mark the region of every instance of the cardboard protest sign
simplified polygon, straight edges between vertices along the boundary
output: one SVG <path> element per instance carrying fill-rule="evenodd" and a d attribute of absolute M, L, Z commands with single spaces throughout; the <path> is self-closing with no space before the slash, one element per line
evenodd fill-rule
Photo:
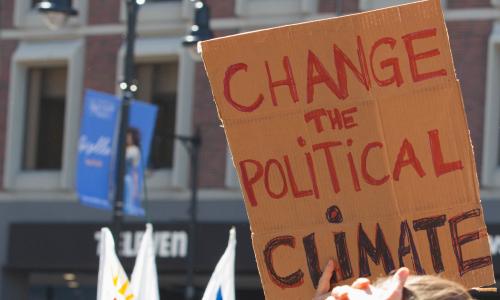
<path fill-rule="evenodd" d="M 338 262 L 334 282 L 348 283 L 361 276 L 370 277 L 384 276 L 404 264 L 418 274 L 438 274 L 470 287 L 494 283 L 492 264 L 480 200 L 474 160 L 459 85 L 455 75 L 446 29 L 439 1 L 426 1 L 348 16 L 264 30 L 211 40 L 201 44 L 203 58 L 217 106 L 238 173 L 253 234 L 253 246 L 267 299 L 310 299 L 328 257 Z"/>

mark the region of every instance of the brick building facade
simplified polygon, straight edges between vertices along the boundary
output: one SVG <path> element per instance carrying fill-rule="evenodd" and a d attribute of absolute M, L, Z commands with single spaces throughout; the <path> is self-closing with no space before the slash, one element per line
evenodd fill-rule
<path fill-rule="evenodd" d="M 54 279 L 56 274 L 81 270 L 49 270 L 11 265 L 8 260 L 13 250 L 8 242 L 13 224 L 34 223 L 40 224 L 57 223 L 72 225 L 110 222 L 110 213 L 79 206 L 74 192 L 74 164 L 83 95 L 85 88 L 116 94 L 121 72 L 124 53 L 122 37 L 125 31 L 125 4 L 119 0 L 73 0 L 79 13 L 66 27 L 56 31 L 46 30 L 32 5 L 35 1 L 0 0 L 0 264 L 5 267 L 0 277 L 2 299 L 32 299 L 63 299 L 61 295 L 69 295 L 62 279 Z M 230 224 L 247 222 L 240 192 L 203 66 L 181 47 L 181 39 L 188 30 L 192 14 L 192 5 L 188 0 L 146 1 L 140 12 L 136 48 L 136 64 L 147 79 L 148 70 L 168 70 L 159 85 L 169 86 L 164 89 L 152 87 L 149 95 L 168 95 L 175 104 L 169 107 L 175 110 L 175 123 L 170 124 L 172 133 L 188 135 L 200 127 L 203 144 L 201 149 L 199 218 L 201 222 Z M 487 223 L 500 223 L 500 163 L 499 144 L 500 84 L 500 0 L 443 0 L 444 8 L 457 75 L 460 80 L 481 186 L 481 190 Z M 206 0 L 212 11 L 211 23 L 216 35 L 220 36 L 262 28 L 368 10 L 409 1 L 390 0 Z M 188 221 L 189 191 L 189 159 L 181 144 L 175 143 L 163 149 L 171 156 L 170 161 L 154 166 L 148 178 L 150 218 L 154 223 L 172 223 Z M 30 124 L 27 113 L 35 98 L 50 100 L 63 92 L 63 108 L 59 115 L 63 130 L 58 142 L 61 157 L 55 164 L 47 161 L 39 141 L 29 142 L 29 130 L 42 130 Z M 258 277 L 255 270 L 236 279 L 241 299 L 260 297 Z M 180 296 L 174 292 L 182 287 L 183 273 L 167 271 L 160 273 L 162 293 L 173 299 Z M 44 87 L 44 77 L 56 78 L 54 67 L 66 74 L 64 89 Z M 208 276 L 203 273 L 197 280 L 197 285 L 203 288 Z M 140 218 L 128 218 L 126 222 L 143 222 Z M 491 250 L 500 256 L 500 244 Z M 84 292 L 91 293 L 95 287 L 90 284 Z M 31 92 L 38 85 L 38 95 Z M 28 142 L 36 146 L 34 151 Z"/>

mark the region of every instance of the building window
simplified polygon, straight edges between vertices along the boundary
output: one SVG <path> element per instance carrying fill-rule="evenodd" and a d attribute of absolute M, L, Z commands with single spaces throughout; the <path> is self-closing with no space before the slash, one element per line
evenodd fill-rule
<path fill-rule="evenodd" d="M 497 190 L 500 188 L 500 102 L 500 86 L 497 84 L 500 79 L 500 31 L 495 24 L 494 29 L 490 37 L 488 48 L 487 73 L 486 84 L 486 97 L 484 122 L 481 182 L 482 187 Z M 498 198 L 498 194 L 492 194 L 493 197 Z M 483 189 L 482 193 L 487 192 Z M 484 196 L 490 196 L 486 194 Z"/>
<path fill-rule="evenodd" d="M 45 42 L 33 41 L 21 41 L 12 58 L 9 88 L 9 103 L 7 117 L 7 133 L 3 182 L 6 190 L 54 191 L 69 190 L 74 186 L 75 176 L 76 147 L 78 139 L 81 105 L 83 90 L 83 40 L 58 40 Z"/>
<path fill-rule="evenodd" d="M 149 165 L 151 172 L 149 172 L 145 183 L 152 192 L 151 197 L 164 197 L 163 191 L 171 189 L 183 189 L 189 185 L 189 155 L 182 143 L 178 140 L 173 140 L 173 135 L 191 136 L 193 134 L 192 117 L 195 70 L 195 63 L 187 50 L 179 44 L 180 36 L 171 37 L 139 37 L 135 44 L 135 55 L 136 67 L 135 74 L 138 81 L 138 92 L 135 98 L 154 103 L 159 106 L 158 119 L 155 131 L 154 141 L 156 145 L 152 145 Z M 124 44 L 119 51 L 117 66 L 117 74 L 122 74 L 124 66 L 125 46 Z M 155 191 L 162 192 L 155 195 Z M 116 93 L 120 93 L 118 87 Z"/>
<path fill-rule="evenodd" d="M 191 1 L 173 0 L 146 0 L 145 5 L 141 6 L 140 12 L 137 17 L 138 23 L 161 23 L 167 26 L 172 26 L 171 21 L 179 21 L 192 18 L 193 5 Z M 126 1 L 122 0 L 120 8 L 120 21 L 126 23 Z"/>
<path fill-rule="evenodd" d="M 173 62 L 153 63 L 144 63 L 136 65 L 136 71 L 139 88 L 136 98 L 155 104 L 158 108 L 157 120 L 151 150 L 149 166 L 152 170 L 163 169 L 171 169 L 173 164 L 173 149 L 174 141 L 173 137 L 175 132 L 176 116 L 177 83 L 178 65 L 177 60 Z"/>
<path fill-rule="evenodd" d="M 44 68 L 30 68 L 27 73 L 28 76 L 26 94 L 26 108 L 24 138 L 23 160 L 22 167 L 23 170 L 61 170 L 62 162 L 63 135 L 66 95 L 66 89 L 67 67 L 46 67 Z"/>

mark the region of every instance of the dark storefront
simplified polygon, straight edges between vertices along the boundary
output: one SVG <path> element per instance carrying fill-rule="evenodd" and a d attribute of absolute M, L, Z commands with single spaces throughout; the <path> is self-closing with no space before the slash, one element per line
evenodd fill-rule
<path fill-rule="evenodd" d="M 11 224 L 9 238 L 8 264 L 4 268 L 5 272 L 24 274 L 29 288 L 29 300 L 90 299 L 95 298 L 97 281 L 99 230 L 101 226 L 97 224 Z M 155 224 L 154 235 L 161 299 L 184 299 L 184 287 L 188 248 L 188 224 Z M 197 228 L 195 282 L 199 294 L 202 292 L 218 260 L 226 248 L 230 224 L 200 224 Z M 249 226 L 245 224 L 236 225 L 237 233 L 236 279 L 237 299 L 264 299 L 259 280 L 250 238 Z M 121 237 L 119 250 L 122 257 L 122 264 L 130 275 L 144 228 L 143 224 L 125 225 Z"/>
<path fill-rule="evenodd" d="M 25 285 L 29 290 L 29 300 L 94 299 L 96 292 L 98 262 L 99 224 L 31 224 L 12 224 L 10 227 L 7 265 L 3 268 L 5 273 L 18 274 L 26 280 Z M 164 224 L 155 224 L 154 235 L 160 289 L 162 299 L 184 299 L 184 287 L 188 248 L 188 224 Z M 197 226 L 196 273 L 195 283 L 199 293 L 202 293 L 212 271 L 226 246 L 230 224 L 205 223 Z M 236 278 L 237 300 L 255 299 L 264 299 L 260 284 L 250 238 L 249 226 L 245 224 L 236 224 L 237 234 Z M 144 224 L 127 224 L 122 232 L 119 250 L 122 257 L 122 262 L 129 275 L 132 270 L 139 244 L 144 228 Z M 488 228 L 492 255 L 497 279 L 500 278 L 500 224 L 489 224 Z M 480 299 L 497 299 L 498 295 L 487 297 L 476 297 Z"/>

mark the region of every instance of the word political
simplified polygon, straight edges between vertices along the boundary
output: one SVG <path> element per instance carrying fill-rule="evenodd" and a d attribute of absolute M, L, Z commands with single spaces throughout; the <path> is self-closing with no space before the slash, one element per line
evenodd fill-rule
<path fill-rule="evenodd" d="M 391 179 L 396 182 L 400 181 L 402 172 L 408 168 L 413 171 L 421 178 L 427 175 L 418 154 L 415 150 L 411 140 L 405 138 L 401 142 L 397 156 L 392 159 L 392 172 L 376 176 L 370 173 L 368 161 L 382 160 L 385 146 L 381 141 L 372 141 L 363 145 L 360 157 L 355 157 L 351 148 L 354 143 L 353 139 L 349 139 L 345 142 L 334 140 L 313 144 L 310 151 L 305 152 L 302 160 L 292 161 L 287 153 L 281 158 L 272 158 L 262 161 L 251 159 L 242 160 L 238 162 L 241 178 L 241 182 L 251 206 L 258 206 L 258 201 L 255 190 L 259 187 L 266 192 L 260 194 L 268 199 L 315 197 L 319 199 L 322 193 L 319 188 L 317 170 L 315 159 L 324 161 L 321 167 L 325 166 L 328 171 L 328 181 L 334 193 L 340 193 L 342 189 L 340 174 L 350 174 L 343 177 L 344 181 L 350 181 L 352 187 L 357 193 L 362 190 L 361 182 L 373 186 L 380 186 L 385 184 Z M 461 160 L 446 159 L 443 154 L 439 130 L 433 129 L 427 132 L 429 146 L 428 150 L 432 158 L 432 171 L 436 178 L 448 173 L 463 170 L 463 164 Z M 308 179 L 300 183 L 296 179 L 296 172 L 302 172 L 307 169 Z M 343 170 L 339 172 L 337 166 L 340 161 L 346 163 L 349 170 Z M 307 142 L 300 136 L 297 140 L 300 147 L 305 147 Z M 303 164 L 304 167 L 291 167 Z M 356 108 L 348 110 L 356 111 Z M 276 182 L 271 184 L 272 179 Z"/>

